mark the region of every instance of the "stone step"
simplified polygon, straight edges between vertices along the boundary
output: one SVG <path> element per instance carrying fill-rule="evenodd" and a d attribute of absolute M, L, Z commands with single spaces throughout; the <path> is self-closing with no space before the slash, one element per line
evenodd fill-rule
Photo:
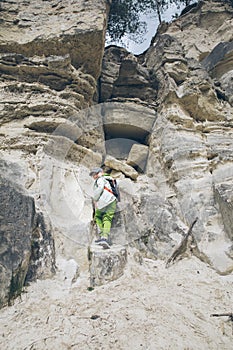
<path fill-rule="evenodd" d="M 89 267 L 90 277 L 90 287 L 100 286 L 109 282 L 117 279 L 123 275 L 124 271 L 127 261 L 127 249 L 120 245 L 112 245 L 110 249 L 104 249 L 100 246 L 96 244 L 92 244 L 89 248 L 89 259 L 90 263 Z"/>

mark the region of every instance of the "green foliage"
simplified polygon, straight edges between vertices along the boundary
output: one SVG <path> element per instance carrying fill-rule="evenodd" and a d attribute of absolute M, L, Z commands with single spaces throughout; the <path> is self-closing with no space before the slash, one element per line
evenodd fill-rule
<path fill-rule="evenodd" d="M 110 10 L 108 24 L 108 33 L 110 37 L 113 41 L 119 41 L 125 34 L 129 34 L 142 35 L 145 30 L 145 22 L 140 20 L 140 13 L 144 12 L 143 5 L 144 1 L 134 0 L 113 0 Z"/>
<path fill-rule="evenodd" d="M 120 42 L 124 35 L 127 35 L 137 42 L 142 42 L 142 37 L 146 32 L 147 27 L 145 21 L 141 21 L 141 15 L 148 13 L 153 14 L 158 17 L 160 24 L 162 21 L 162 15 L 163 11 L 167 9 L 171 5 L 176 5 L 179 10 L 180 7 L 187 6 L 200 0 L 112 0 L 109 16 L 108 27 L 107 32 L 112 41 Z M 230 5 L 233 6 L 233 0 L 219 0 Z"/>
<path fill-rule="evenodd" d="M 174 4 L 178 7 L 182 5 L 188 5 L 195 0 L 112 0 L 109 16 L 107 32 L 112 41 L 120 42 L 124 35 L 131 35 L 135 41 L 139 41 L 146 32 L 147 27 L 145 21 L 141 20 L 141 14 L 151 13 L 158 17 L 160 24 L 162 20 L 161 14 L 162 16 L 163 11 L 169 7 L 169 5 Z"/>

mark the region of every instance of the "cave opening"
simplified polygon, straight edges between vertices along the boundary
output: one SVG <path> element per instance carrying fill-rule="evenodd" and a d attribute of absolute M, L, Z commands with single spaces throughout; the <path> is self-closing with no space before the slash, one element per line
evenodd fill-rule
<path fill-rule="evenodd" d="M 105 143 L 106 153 L 118 159 L 127 159 L 130 151 L 133 145 L 136 144 L 148 145 L 149 131 L 134 125 L 123 124 L 119 124 L 113 123 L 115 124 L 108 124 L 104 125 Z"/>

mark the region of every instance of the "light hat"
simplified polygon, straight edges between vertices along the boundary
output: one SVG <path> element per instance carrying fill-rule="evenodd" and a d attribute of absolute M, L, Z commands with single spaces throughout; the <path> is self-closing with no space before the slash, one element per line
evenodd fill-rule
<path fill-rule="evenodd" d="M 97 168 L 93 168 L 89 174 L 89 176 L 94 176 L 92 175 L 97 174 L 104 171 L 103 170 L 102 168 L 95 167 Z"/>

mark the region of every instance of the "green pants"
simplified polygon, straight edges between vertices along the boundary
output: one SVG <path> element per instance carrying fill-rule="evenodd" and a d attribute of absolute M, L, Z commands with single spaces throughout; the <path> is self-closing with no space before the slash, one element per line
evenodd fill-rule
<path fill-rule="evenodd" d="M 95 220 L 101 232 L 101 237 L 103 237 L 107 239 L 110 233 L 111 226 L 113 217 L 114 217 L 115 212 L 116 208 L 116 199 L 115 201 L 111 203 L 107 206 L 102 209 L 96 209 L 95 214 Z"/>

